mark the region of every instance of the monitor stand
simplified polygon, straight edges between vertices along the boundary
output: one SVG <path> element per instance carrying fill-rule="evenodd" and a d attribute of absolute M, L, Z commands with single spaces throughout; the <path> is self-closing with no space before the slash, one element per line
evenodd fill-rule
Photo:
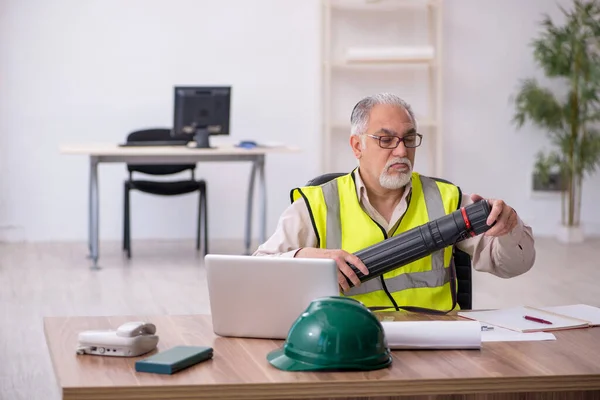
<path fill-rule="evenodd" d="M 196 128 L 195 134 L 194 135 L 193 140 L 196 144 L 189 147 L 196 148 L 204 148 L 209 149 L 214 148 L 209 145 L 209 138 L 210 134 L 208 128 L 206 127 L 199 127 L 201 128 Z"/>

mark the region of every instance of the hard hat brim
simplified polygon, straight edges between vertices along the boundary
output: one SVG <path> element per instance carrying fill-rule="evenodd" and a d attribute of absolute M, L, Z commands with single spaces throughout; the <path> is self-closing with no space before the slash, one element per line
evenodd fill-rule
<path fill-rule="evenodd" d="M 387 357 L 386 361 L 380 364 L 371 365 L 365 364 L 324 365 L 312 364 L 292 359 L 285 354 L 283 348 L 271 351 L 267 356 L 267 359 L 271 365 L 278 369 L 285 371 L 347 371 L 351 370 L 360 371 L 365 371 L 381 369 L 389 366 L 392 362 L 392 356 Z"/>

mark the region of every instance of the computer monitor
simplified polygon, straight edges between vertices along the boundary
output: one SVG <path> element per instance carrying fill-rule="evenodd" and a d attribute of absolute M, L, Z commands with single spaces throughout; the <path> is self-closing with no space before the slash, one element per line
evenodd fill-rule
<path fill-rule="evenodd" d="M 175 86 L 174 91 L 174 124 L 171 136 L 179 138 L 185 137 L 192 139 L 196 144 L 192 147 L 203 148 L 211 148 L 209 141 L 209 135 L 229 135 L 231 87 L 227 86 L 211 87 L 191 87 Z"/>

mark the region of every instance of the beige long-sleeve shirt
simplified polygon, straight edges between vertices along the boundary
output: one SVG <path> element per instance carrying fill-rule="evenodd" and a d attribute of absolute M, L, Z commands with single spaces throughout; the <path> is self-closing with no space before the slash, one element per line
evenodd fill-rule
<path fill-rule="evenodd" d="M 518 216 L 518 222 L 511 232 L 501 237 L 492 237 L 481 235 L 461 241 L 456 246 L 461 250 L 471 255 L 472 265 L 475 270 L 490 273 L 502 278 L 509 278 L 525 273 L 533 266 L 535 259 L 535 250 L 532 229 L 528 226 Z M 293 203 L 284 211 L 279 220 L 274 234 L 255 251 L 254 256 L 276 256 L 293 257 L 301 247 L 317 247 L 317 238 L 312 226 L 308 209 L 303 198 Z M 357 170 L 355 170 L 355 179 L 358 198 L 363 209 L 372 219 L 385 228 L 389 235 L 393 233 L 400 219 L 407 209 L 407 198 L 412 188 L 409 182 L 399 203 L 396 207 L 389 221 L 382 217 L 369 201 L 366 188 L 363 183 Z M 460 206 L 465 206 L 472 203 L 471 196 L 463 193 Z"/>

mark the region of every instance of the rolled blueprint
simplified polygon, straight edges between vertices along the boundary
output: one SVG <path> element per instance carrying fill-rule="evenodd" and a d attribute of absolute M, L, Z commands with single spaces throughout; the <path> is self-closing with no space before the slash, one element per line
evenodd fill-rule
<path fill-rule="evenodd" d="M 491 210 L 486 200 L 480 200 L 444 216 L 387 239 L 354 253 L 365 265 L 369 271 L 369 275 L 365 275 L 353 265 L 348 263 L 358 277 L 361 282 L 376 278 L 390 271 L 401 267 L 468 238 L 484 233 L 494 225 L 488 226 L 486 222 Z M 353 286 L 352 282 L 347 278 L 349 285 Z"/>
<path fill-rule="evenodd" d="M 408 349 L 481 349 L 482 338 L 481 324 L 477 321 L 382 321 L 382 323 L 388 345 L 391 350 Z"/>

